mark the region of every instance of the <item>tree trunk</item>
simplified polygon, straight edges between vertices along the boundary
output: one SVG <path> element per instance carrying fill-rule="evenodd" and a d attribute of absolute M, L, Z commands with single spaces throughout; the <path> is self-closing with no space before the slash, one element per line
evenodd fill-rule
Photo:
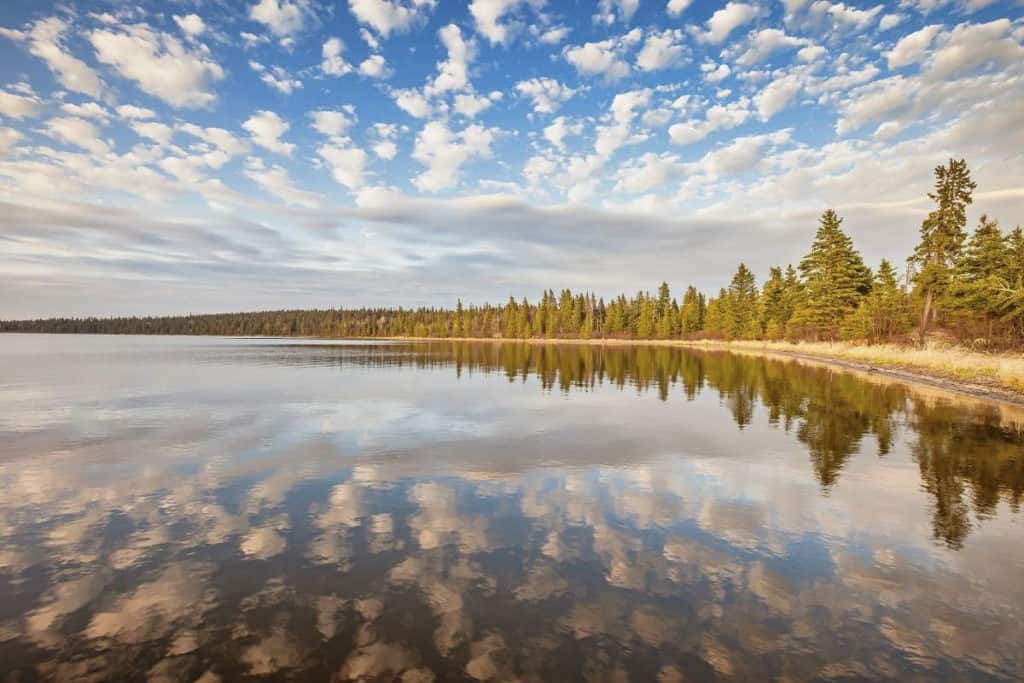
<path fill-rule="evenodd" d="M 925 343 L 927 328 L 931 313 L 933 294 L 933 292 L 929 289 L 926 293 L 919 334 L 919 344 L 923 347 Z"/>

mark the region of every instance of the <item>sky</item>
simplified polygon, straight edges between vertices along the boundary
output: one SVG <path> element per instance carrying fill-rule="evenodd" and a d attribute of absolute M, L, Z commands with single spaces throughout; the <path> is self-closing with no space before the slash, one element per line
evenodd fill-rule
<path fill-rule="evenodd" d="M 771 265 L 799 262 L 825 208 L 836 208 L 869 265 L 885 257 L 902 265 L 916 242 L 936 164 L 965 157 L 979 186 L 968 220 L 986 213 L 1007 228 L 1024 223 L 1024 1 L 902 0 L 898 2 L 622 0 L 178 0 L 158 2 L 4 0 L 0 10 L 0 318 L 205 312 L 283 308 L 444 305 L 495 302 L 568 287 L 607 296 L 670 284 L 677 294 L 690 283 L 712 293 L 727 283 L 741 259 L 763 279 Z"/>

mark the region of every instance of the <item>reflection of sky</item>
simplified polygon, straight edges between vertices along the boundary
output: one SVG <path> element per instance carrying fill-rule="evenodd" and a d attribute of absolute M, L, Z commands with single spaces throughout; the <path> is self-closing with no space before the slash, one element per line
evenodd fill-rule
<path fill-rule="evenodd" d="M 618 672 L 637 680 L 764 675 L 765 667 L 797 678 L 1010 676 L 1024 665 L 1016 645 L 1024 640 L 1024 557 L 1019 516 L 1002 505 L 955 551 L 932 541 L 931 506 L 909 448 L 914 436 L 906 427 L 883 458 L 869 436 L 826 494 L 816 478 L 804 445 L 759 413 L 740 431 L 714 391 L 659 402 L 653 394 L 604 386 L 568 394 L 542 391 L 535 378 L 509 383 L 503 374 L 456 373 L 450 368 L 366 367 L 355 354 L 349 364 L 278 363 L 222 340 L 112 339 L 112 352 L 90 351 L 91 337 L 0 337 L 0 561 L 0 639 L 18 643 L 10 667 L 64 680 L 111 677 L 128 661 L 148 661 L 153 679 L 319 670 L 325 640 L 339 656 L 330 669 L 342 677 L 405 675 L 404 681 L 454 678 L 595 679 Z"/>

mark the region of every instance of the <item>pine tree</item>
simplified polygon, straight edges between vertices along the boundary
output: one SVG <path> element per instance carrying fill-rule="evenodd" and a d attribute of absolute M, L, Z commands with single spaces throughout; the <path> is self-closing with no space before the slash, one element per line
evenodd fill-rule
<path fill-rule="evenodd" d="M 803 294 L 800 305 L 793 315 L 793 321 L 803 332 L 815 338 L 834 338 L 843 319 L 855 310 L 863 297 L 870 291 L 871 276 L 860 255 L 854 248 L 851 239 L 841 228 L 842 220 L 833 209 L 824 212 L 819 222 L 819 227 L 809 253 L 801 262 L 799 267 L 803 280 Z"/>
<path fill-rule="evenodd" d="M 899 286 L 897 274 L 891 263 L 883 259 L 874 278 L 871 293 L 862 300 L 856 312 L 845 320 L 842 329 L 842 334 L 845 339 L 856 340 L 866 340 L 873 343 L 891 341 L 904 335 L 910 328 L 910 312 L 905 294 Z"/>
<path fill-rule="evenodd" d="M 754 274 L 748 269 L 744 263 L 740 263 L 728 290 L 729 309 L 730 317 L 727 324 L 726 334 L 727 338 L 755 339 L 761 336 L 758 305 L 758 292 Z"/>
<path fill-rule="evenodd" d="M 769 276 L 762 288 L 761 326 L 767 339 L 779 340 L 783 335 L 791 313 L 791 308 L 787 299 L 787 284 L 780 267 L 772 267 L 769 272 Z"/>
<path fill-rule="evenodd" d="M 950 159 L 947 166 L 939 166 L 934 169 L 935 190 L 927 195 L 936 203 L 936 207 L 924 220 L 921 227 L 921 240 L 910 260 L 919 269 L 914 280 L 922 292 L 924 301 L 919 332 L 919 343 L 924 343 L 928 325 L 936 311 L 935 302 L 945 291 L 949 281 L 950 269 L 960 254 L 966 235 L 966 207 L 972 203 L 975 186 L 965 161 Z"/>
<path fill-rule="evenodd" d="M 718 296 L 707 301 L 703 328 L 706 336 L 714 338 L 726 336 L 725 322 L 730 316 L 728 302 L 728 294 L 725 289 L 720 289 Z"/>
<path fill-rule="evenodd" d="M 639 313 L 637 319 L 636 337 L 643 339 L 649 339 L 655 337 L 656 327 L 656 303 L 650 296 L 642 295 L 639 304 Z"/>
<path fill-rule="evenodd" d="M 989 220 L 987 215 L 982 215 L 976 228 L 952 271 L 944 303 L 954 314 L 962 319 L 980 319 L 985 325 L 986 340 L 991 344 L 994 326 L 1001 313 L 999 295 L 1006 285 L 1006 278 L 1009 268 L 1009 255 L 1008 244 L 1001 232 L 997 222 Z"/>
<path fill-rule="evenodd" d="M 656 336 L 660 339 L 667 339 L 672 336 L 673 326 L 673 314 L 671 302 L 669 286 L 665 281 L 660 286 L 655 314 L 657 319 L 656 330 Z"/>
<path fill-rule="evenodd" d="M 681 333 L 685 336 L 695 334 L 702 329 L 702 313 L 701 296 L 695 287 L 691 285 L 687 289 L 683 299 L 683 302 L 680 313 L 681 323 Z"/>

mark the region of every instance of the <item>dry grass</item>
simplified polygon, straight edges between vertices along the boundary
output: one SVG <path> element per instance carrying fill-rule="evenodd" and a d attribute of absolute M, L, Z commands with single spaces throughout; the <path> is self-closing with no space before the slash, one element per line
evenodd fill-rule
<path fill-rule="evenodd" d="M 724 344 L 706 343 L 711 346 L 804 355 L 844 360 L 876 366 L 918 372 L 961 382 L 1000 388 L 1024 394 L 1024 354 L 986 353 L 935 343 L 922 348 L 891 345 L 879 345 L 871 346 L 842 343 L 731 342 Z M 693 345 L 706 345 L 703 341 Z"/>

